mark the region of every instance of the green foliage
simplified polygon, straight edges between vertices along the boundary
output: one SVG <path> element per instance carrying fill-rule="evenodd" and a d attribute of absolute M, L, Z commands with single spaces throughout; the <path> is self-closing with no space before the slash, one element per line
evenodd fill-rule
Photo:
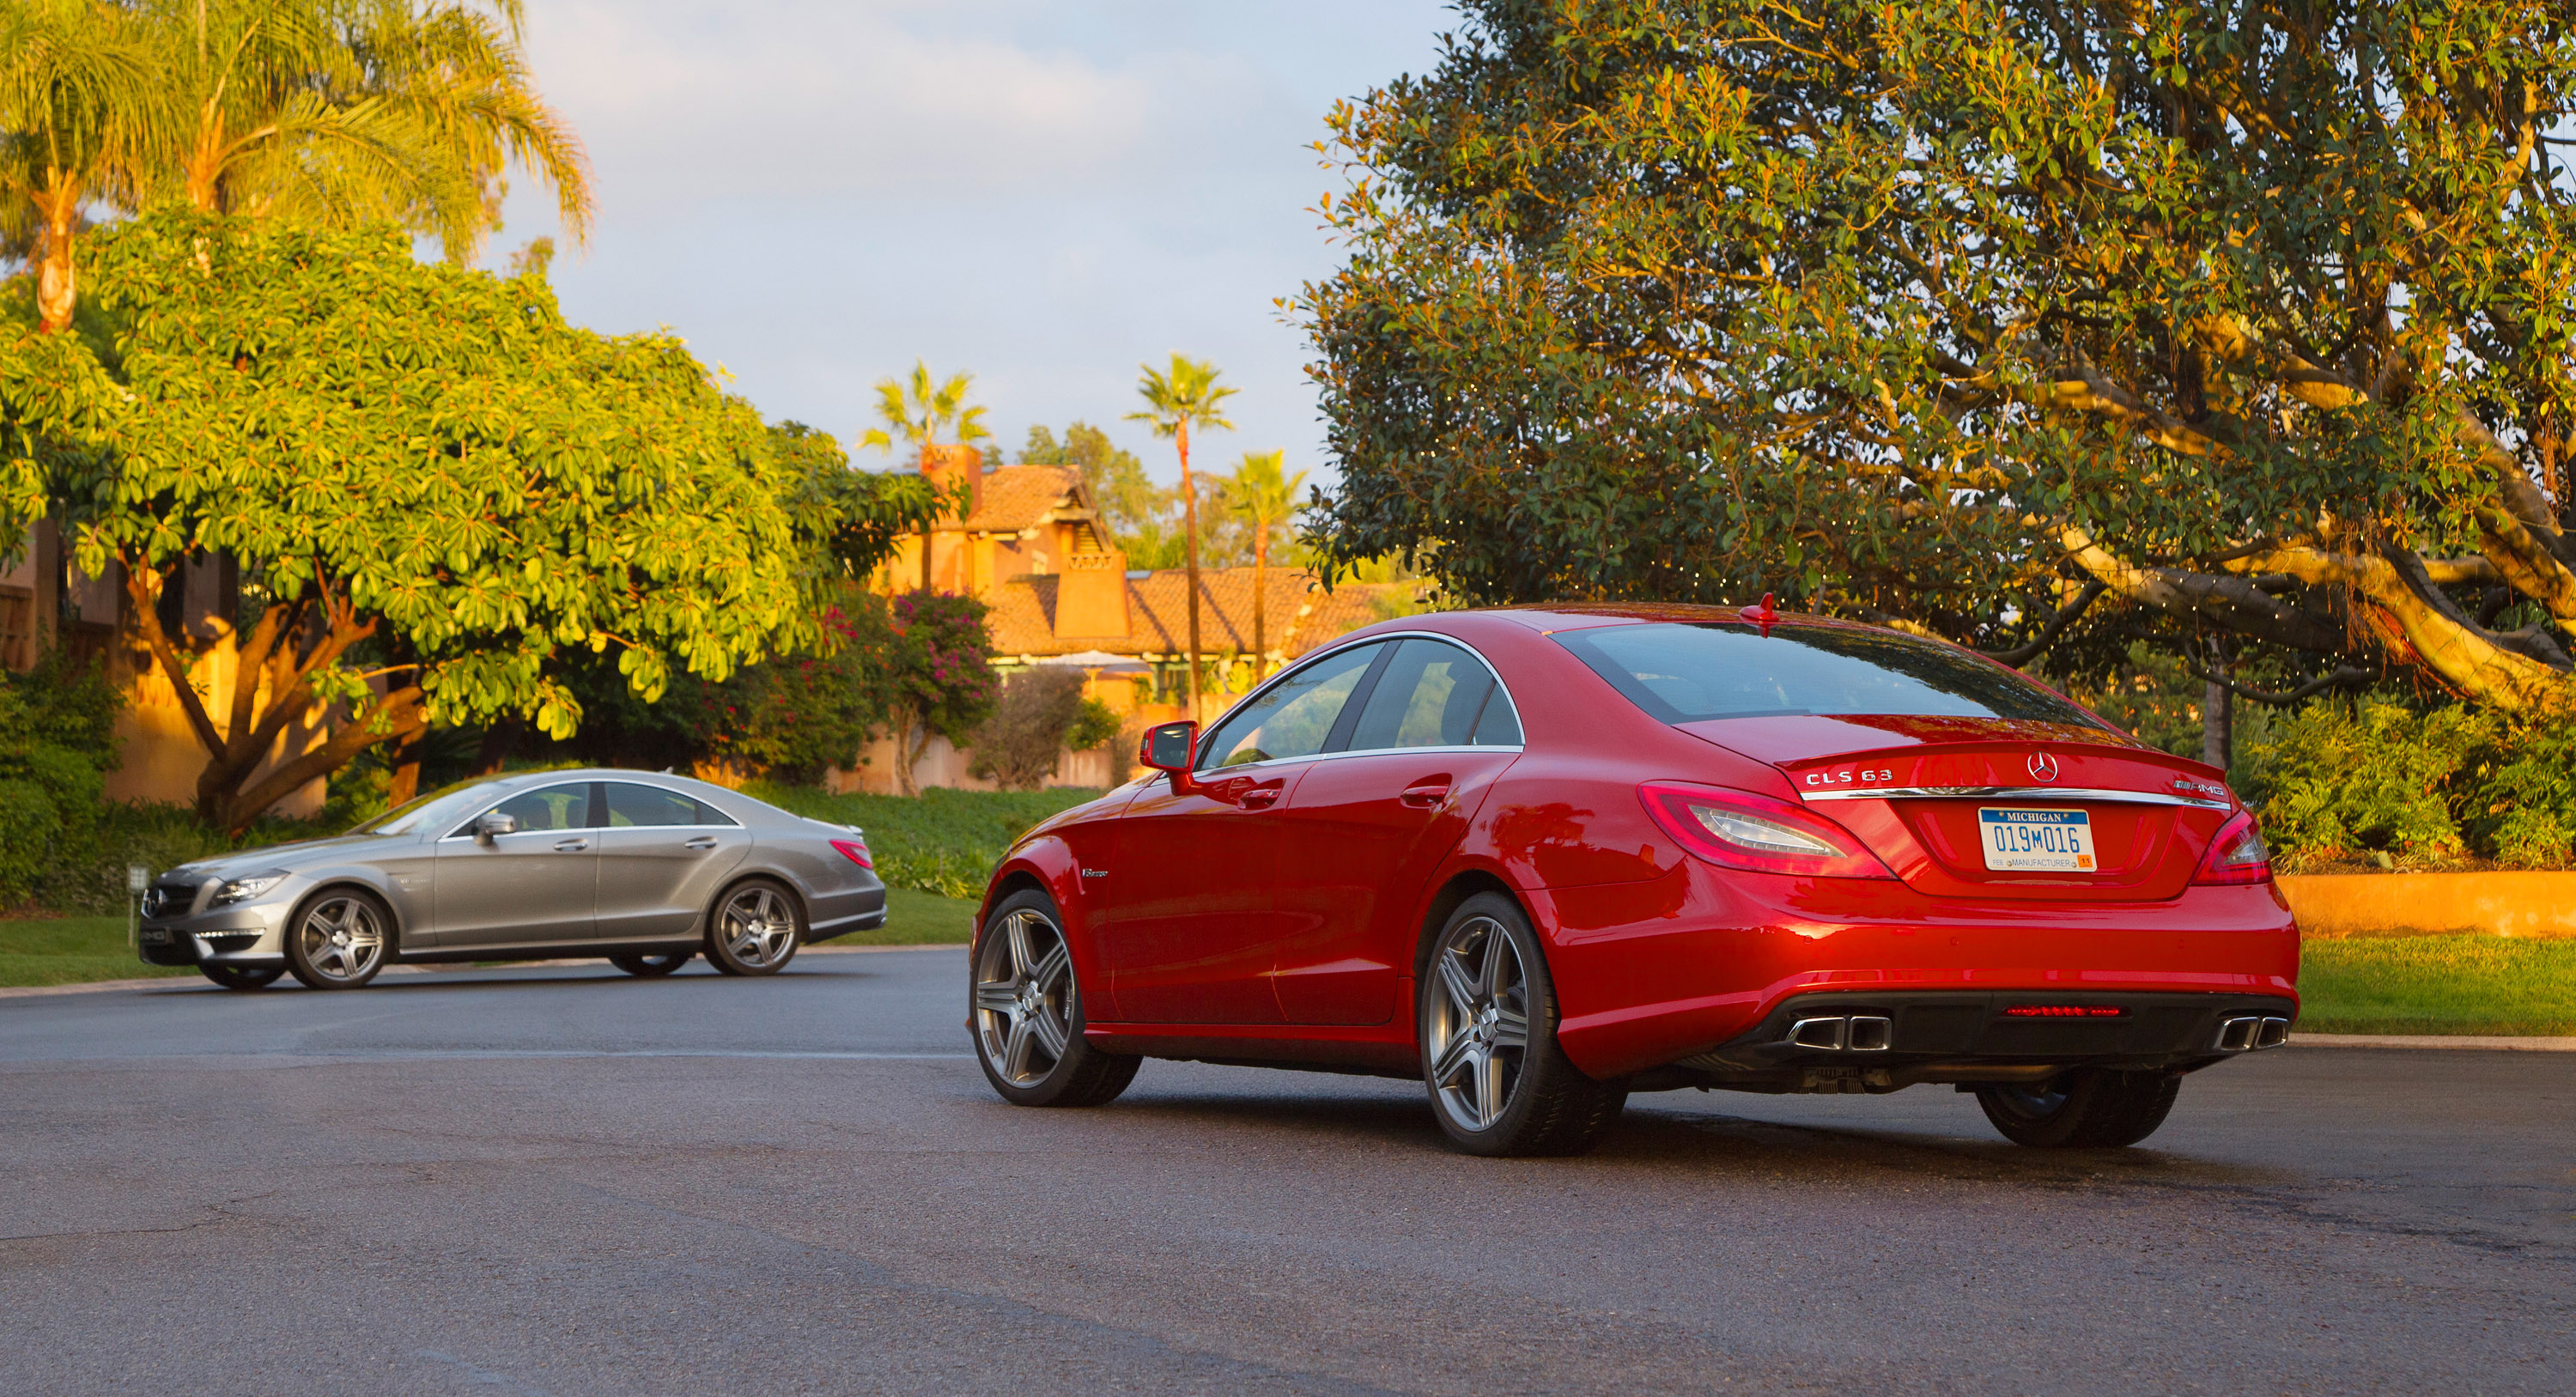
<path fill-rule="evenodd" d="M 2426 668 L 2454 691 L 2524 703 L 2568 668 L 2556 628 L 2576 617 L 2565 513 L 2540 495 L 2576 409 L 2576 280 L 2556 130 L 2576 107 L 2576 28 L 2523 0 L 2407 0 L 2339 7 L 2192 0 L 2137 9 L 2005 0 L 1696 0 L 1465 0 L 1437 67 L 1337 109 L 1326 151 L 1351 173 L 1325 211 L 1347 263 L 1300 296 L 1340 479 L 1308 535 L 1328 565 L 1402 552 L 1471 602 L 1601 597 L 1738 600 L 1773 591 L 1804 606 L 1904 618 L 2001 651 L 2047 622 L 2062 577 L 2095 577 L 2136 608 L 2299 653 Z M 2437 581 L 2416 564 L 2455 552 L 2490 564 Z M 2478 585 L 2510 587 L 2489 621 L 2478 621 Z"/>
<path fill-rule="evenodd" d="M 819 542 L 821 557 L 838 566 L 829 572 L 829 581 L 864 578 L 896 550 L 899 538 L 925 529 L 959 505 L 919 474 L 853 470 L 844 450 L 832 435 L 791 420 L 770 427 L 771 449 L 794 483 L 789 487 L 791 512 Z"/>
<path fill-rule="evenodd" d="M 1084 697 L 1079 704 L 1074 721 L 1064 737 L 1064 745 L 1073 751 L 1092 751 L 1117 738 L 1122 730 L 1122 721 L 1118 712 L 1099 699 Z"/>
<path fill-rule="evenodd" d="M 2576 852 L 2576 742 L 2561 727 L 2453 705 L 2419 710 L 2383 699 L 2314 702 L 2274 725 L 2271 738 L 2257 750 L 2264 776 L 2258 798 L 2266 836 L 2289 869 L 2384 854 L 2397 866 L 2437 867 L 2475 857 L 2514 867 L 2565 867 Z"/>
<path fill-rule="evenodd" d="M 206 817 L 238 827 L 292 786 L 332 770 L 365 746 L 435 722 L 468 723 L 521 714 L 558 737 L 577 726 L 581 709 L 551 662 L 570 649 L 611 652 L 627 685 L 649 699 L 680 670 L 719 681 L 744 662 L 811 642 L 818 555 L 850 519 L 816 487 L 814 454 L 790 452 L 669 335 L 605 338 L 564 323 L 544 282 L 420 264 L 398 236 L 272 231 L 244 221 L 163 212 L 96 237 L 96 300 L 117 319 L 122 384 L 104 408 L 55 431 L 62 504 L 83 570 L 98 576 L 121 564 L 143 598 L 172 584 L 185 559 L 228 554 L 265 610 L 242 638 L 243 667 L 284 666 L 260 707 L 217 716 L 180 683 L 210 754 Z M 243 788 L 270 736 L 305 711 L 344 703 L 326 746 Z M 132 608 L 167 669 L 184 665 L 186 637 L 158 635 L 147 605 Z M 370 691 L 350 650 L 363 640 L 381 651 L 380 688 Z"/>
<path fill-rule="evenodd" d="M 57 654 L 27 676 L 0 671 L 0 813 L 0 906 L 17 906 L 37 895 L 62 867 L 75 863 L 94 842 L 104 775 L 117 762 L 112 734 L 116 697 L 97 670 L 71 671 Z"/>
<path fill-rule="evenodd" d="M 828 795 L 814 788 L 755 783 L 745 793 L 809 817 L 863 828 L 882 879 L 891 887 L 911 888 L 955 898 L 980 898 L 991 871 L 1012 842 L 1040 820 L 1097 796 L 1099 792 L 1057 788 L 1024 792 L 978 792 L 933 788 L 918 796 Z"/>
<path fill-rule="evenodd" d="M 771 773 L 775 779 L 802 783 L 818 781 L 826 768 L 856 769 L 860 751 L 887 716 L 889 659 L 905 642 L 894 631 L 887 599 L 854 586 L 845 587 L 820 616 L 821 640 L 807 652 L 758 664 L 720 687 L 704 702 L 703 727 L 713 754 L 740 757 Z"/>
<path fill-rule="evenodd" d="M 896 598 L 891 607 L 892 640 L 883 643 L 880 680 L 885 686 L 887 711 L 901 721 L 963 744 L 992 708 L 1000 684 L 991 667 L 991 645 L 985 622 L 989 609 L 974 597 L 916 590 Z"/>

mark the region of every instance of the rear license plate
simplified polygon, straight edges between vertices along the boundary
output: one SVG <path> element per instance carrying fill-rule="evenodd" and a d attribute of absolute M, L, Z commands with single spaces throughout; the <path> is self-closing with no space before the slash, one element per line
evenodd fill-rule
<path fill-rule="evenodd" d="M 1987 870 L 2022 872 L 2098 872 L 2098 866 L 2088 812 L 2069 810 L 1981 808 L 1979 812 L 1981 843 Z"/>

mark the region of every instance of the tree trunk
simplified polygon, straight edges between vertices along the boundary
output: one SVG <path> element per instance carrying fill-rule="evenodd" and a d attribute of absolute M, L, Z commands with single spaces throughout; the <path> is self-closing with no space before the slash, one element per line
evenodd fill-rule
<path fill-rule="evenodd" d="M 2210 668 L 2201 708 L 2202 728 L 2202 761 L 2225 772 L 2230 768 L 2232 760 L 2232 708 L 2233 692 L 2227 681 L 2226 661 L 2222 645 L 2214 638 L 2209 642 Z"/>
<path fill-rule="evenodd" d="M 1252 683 L 1257 686 L 1262 680 L 1266 663 L 1266 560 L 1268 525 L 1267 520 L 1255 520 L 1257 531 L 1254 543 L 1256 553 L 1253 608 L 1254 639 L 1255 643 L 1252 671 Z"/>
<path fill-rule="evenodd" d="M 419 790 L 422 758 L 426 744 L 426 728 L 395 745 L 391 756 L 392 772 L 387 795 L 387 810 L 397 808 L 414 798 Z"/>
<path fill-rule="evenodd" d="M 898 709 L 894 715 L 894 736 L 897 755 L 897 779 L 899 792 L 906 797 L 918 797 L 920 793 L 915 768 L 929 741 L 929 726 L 906 709 Z"/>
<path fill-rule="evenodd" d="M 1199 696 L 1200 612 L 1196 501 L 1189 463 L 1188 423 L 1182 420 L 1176 433 L 1185 513 L 1185 553 L 1188 594 L 1187 621 L 1187 718 L 1196 722 L 1201 718 Z"/>
<path fill-rule="evenodd" d="M 41 221 L 37 268 L 39 332 L 52 333 L 69 327 L 76 309 L 77 293 L 74 243 L 81 199 L 80 185 L 58 177 L 47 187 L 31 195 Z"/>
<path fill-rule="evenodd" d="M 496 775 L 515 752 L 522 725 L 517 718 L 501 717 L 486 728 L 478 745 L 473 774 L 479 776 Z"/>

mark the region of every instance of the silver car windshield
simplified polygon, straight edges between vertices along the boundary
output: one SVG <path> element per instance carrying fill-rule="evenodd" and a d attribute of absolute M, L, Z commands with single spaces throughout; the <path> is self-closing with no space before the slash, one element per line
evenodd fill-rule
<path fill-rule="evenodd" d="M 496 793 L 503 782 L 490 778 L 482 778 L 450 786 L 423 796 L 351 829 L 348 834 L 355 836 L 392 836 L 415 834 L 426 828 L 443 825 L 453 818 L 461 818 L 472 806 Z"/>

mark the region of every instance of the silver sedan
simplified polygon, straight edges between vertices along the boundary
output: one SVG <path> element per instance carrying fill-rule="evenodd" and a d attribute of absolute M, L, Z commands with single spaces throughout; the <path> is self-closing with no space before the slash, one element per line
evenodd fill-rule
<path fill-rule="evenodd" d="M 796 815 L 722 787 L 677 776 L 620 770 L 573 770 L 509 775 L 472 781 L 424 796 L 340 836 L 237 853 L 174 868 L 151 883 L 142 908 L 139 954 L 152 965 L 192 965 L 226 988 L 257 989 L 288 973 L 317 990 L 363 987 L 388 963 L 601 957 L 638 976 L 666 975 L 702 951 L 719 972 L 765 976 L 785 967 L 801 943 L 884 925 L 886 900 L 862 831 Z"/>

